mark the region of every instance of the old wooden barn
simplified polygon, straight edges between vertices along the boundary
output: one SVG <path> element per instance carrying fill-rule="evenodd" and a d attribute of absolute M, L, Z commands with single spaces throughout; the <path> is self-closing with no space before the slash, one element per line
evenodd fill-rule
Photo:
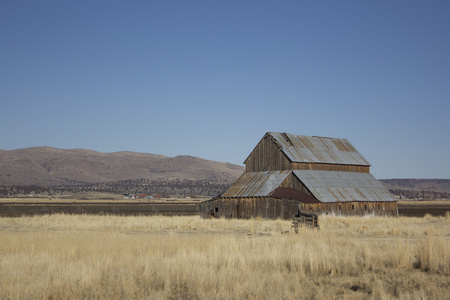
<path fill-rule="evenodd" d="M 357 215 L 371 214 L 380 215 L 395 215 L 397 210 L 397 203 L 395 199 L 370 173 L 370 164 L 351 144 L 347 139 L 295 135 L 286 133 L 267 132 L 244 162 L 246 170 L 238 180 L 222 195 L 203 202 L 200 206 L 201 216 L 205 218 L 215 217 L 236 218 L 276 218 L 289 219 L 300 210 L 316 214 Z"/>

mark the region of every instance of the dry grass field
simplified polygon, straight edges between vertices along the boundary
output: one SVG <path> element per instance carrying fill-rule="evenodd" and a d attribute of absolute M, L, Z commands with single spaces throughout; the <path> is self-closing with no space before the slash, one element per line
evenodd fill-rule
<path fill-rule="evenodd" d="M 303 228 L 295 235 L 291 229 L 289 221 L 273 220 L 202 220 L 198 216 L 182 217 L 137 217 L 70 215 L 63 214 L 13 218 L 0 218 L 0 299 L 393 299 L 448 299 L 450 288 L 450 214 L 443 217 L 408 218 L 362 217 L 324 217 L 320 219 L 320 230 Z"/>

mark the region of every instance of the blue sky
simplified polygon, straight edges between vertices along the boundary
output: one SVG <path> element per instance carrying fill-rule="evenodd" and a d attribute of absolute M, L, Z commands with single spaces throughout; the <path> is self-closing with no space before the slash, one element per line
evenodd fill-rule
<path fill-rule="evenodd" d="M 173 156 L 190 155 L 213 160 L 241 164 L 268 130 L 297 134 L 347 138 L 372 164 L 371 173 L 377 178 L 450 178 L 450 1 L 126 1 L 0 1 L 0 102 L 2 109 L 0 121 L 0 149 L 6 150 L 45 145 L 64 149 L 83 148 L 102 152 L 133 151 Z"/>

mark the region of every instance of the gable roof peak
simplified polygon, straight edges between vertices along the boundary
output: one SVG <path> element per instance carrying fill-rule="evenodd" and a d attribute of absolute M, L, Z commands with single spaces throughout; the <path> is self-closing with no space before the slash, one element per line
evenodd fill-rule
<path fill-rule="evenodd" d="M 292 136 L 293 137 L 298 137 L 313 138 L 322 139 L 339 140 L 348 140 L 344 138 L 336 138 L 323 136 L 319 136 L 311 135 L 312 136 L 304 135 L 295 134 L 284 132 L 278 132 L 270 131 L 265 133 L 267 134 L 265 135 L 272 135 L 270 136 L 279 135 L 283 135 L 288 137 Z"/>

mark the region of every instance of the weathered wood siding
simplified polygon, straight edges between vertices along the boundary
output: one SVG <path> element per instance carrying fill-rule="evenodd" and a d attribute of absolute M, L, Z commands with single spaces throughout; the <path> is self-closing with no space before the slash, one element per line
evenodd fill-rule
<path fill-rule="evenodd" d="M 309 195 L 314 196 L 306 187 L 292 172 L 289 177 L 290 177 L 291 181 L 291 185 L 290 187 L 298 190 L 304 193 Z"/>
<path fill-rule="evenodd" d="M 322 203 L 301 203 L 301 210 L 308 212 L 320 214 L 326 214 L 343 215 L 347 216 L 352 215 L 382 215 L 393 216 L 397 214 L 397 202 L 394 201 L 390 202 L 362 202 L 357 201 L 353 202 L 344 202 Z"/>
<path fill-rule="evenodd" d="M 295 200 L 285 199 L 280 199 L 269 197 L 254 197 L 250 198 L 219 198 L 206 201 L 200 204 L 200 214 L 202 218 L 227 218 L 248 219 L 252 218 L 273 219 L 290 219 L 297 213 L 299 208 L 305 212 L 320 214 L 330 214 L 346 216 L 356 215 L 360 216 L 367 215 L 396 216 L 397 212 L 397 202 L 345 202 L 323 203 L 301 203 Z"/>
<path fill-rule="evenodd" d="M 251 198 L 219 198 L 207 201 L 200 204 L 200 214 L 202 218 L 229 218 L 248 219 L 252 218 L 273 219 L 290 219 L 297 213 L 299 205 L 298 201 L 286 199 L 280 199 L 269 197 L 253 197 Z"/>
<path fill-rule="evenodd" d="M 248 219 L 252 218 L 271 219 L 290 219 L 297 213 L 299 208 L 305 212 L 320 214 L 331 214 L 340 216 L 357 216 L 368 215 L 391 216 L 397 215 L 397 202 L 344 202 L 322 203 L 301 203 L 295 200 L 285 199 L 280 199 L 269 197 L 256 197 L 252 198 L 218 198 L 200 203 L 200 214 L 202 218 Z"/>
<path fill-rule="evenodd" d="M 246 172 L 274 171 L 283 170 L 291 170 L 291 163 L 289 160 L 276 145 L 275 141 L 273 141 L 271 135 L 266 135 L 258 144 L 249 156 L 244 163 L 246 166 Z"/>
<path fill-rule="evenodd" d="M 295 170 L 312 170 L 335 171 L 354 172 L 365 173 L 369 173 L 370 171 L 370 166 L 348 165 L 329 164 L 319 163 L 303 163 L 293 162 L 292 165 L 292 169 Z"/>

